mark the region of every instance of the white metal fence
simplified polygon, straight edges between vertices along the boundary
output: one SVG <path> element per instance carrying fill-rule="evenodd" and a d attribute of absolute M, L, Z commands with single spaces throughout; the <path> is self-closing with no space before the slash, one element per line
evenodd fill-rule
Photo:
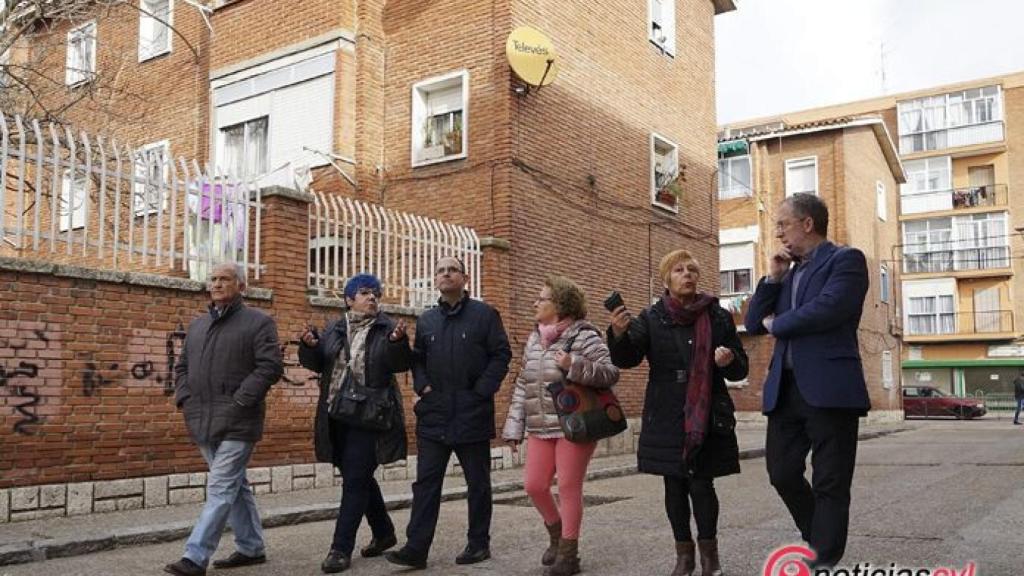
<path fill-rule="evenodd" d="M 439 298 L 433 286 L 435 261 L 444 256 L 456 256 L 464 262 L 470 279 L 467 289 L 472 297 L 480 297 L 481 253 L 478 234 L 472 229 L 343 197 L 314 192 L 314 201 L 309 208 L 309 288 L 318 295 L 340 297 L 347 278 L 360 273 L 372 273 L 382 280 L 384 300 L 414 308 L 426 308 Z"/>
<path fill-rule="evenodd" d="M 82 132 L 0 113 L 0 252 L 87 265 L 116 270 L 181 271 L 196 280 L 205 280 L 211 264 L 231 260 L 245 265 L 252 278 L 259 279 L 261 198 L 256 185 L 199 166 L 197 162 L 171 156 L 166 142 L 137 149 Z"/>

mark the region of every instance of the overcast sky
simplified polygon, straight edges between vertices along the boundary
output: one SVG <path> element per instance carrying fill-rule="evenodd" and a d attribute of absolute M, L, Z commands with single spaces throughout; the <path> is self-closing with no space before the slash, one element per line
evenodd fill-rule
<path fill-rule="evenodd" d="M 1010 72 L 1024 71 L 1024 0 L 735 0 L 739 10 L 716 17 L 718 122 L 722 123 L 845 102 Z"/>

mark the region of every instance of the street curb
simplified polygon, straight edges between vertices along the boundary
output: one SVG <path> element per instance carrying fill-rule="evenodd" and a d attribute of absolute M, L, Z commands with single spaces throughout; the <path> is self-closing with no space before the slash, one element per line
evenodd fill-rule
<path fill-rule="evenodd" d="M 0 566 L 28 563 L 88 554 L 125 547 L 165 543 L 187 538 L 191 531 L 193 522 L 177 522 L 155 525 L 148 525 L 102 533 L 74 539 L 44 539 L 0 546 Z M 278 508 L 261 512 L 263 528 L 270 528 L 336 519 L 338 505 L 336 501 Z M 586 479 L 590 481 L 616 478 L 638 474 L 636 463 L 587 471 Z M 397 494 L 384 497 L 388 511 L 410 508 L 412 500 L 412 494 Z M 492 494 L 501 494 L 523 490 L 523 481 L 496 482 L 492 486 Z M 441 500 L 445 502 L 465 499 L 467 489 L 463 486 L 443 490 Z M 909 428 L 894 428 L 889 430 L 881 430 L 859 433 L 858 440 L 869 440 L 904 431 Z M 739 460 L 748 460 L 763 457 L 766 452 L 762 447 L 739 451 Z"/>

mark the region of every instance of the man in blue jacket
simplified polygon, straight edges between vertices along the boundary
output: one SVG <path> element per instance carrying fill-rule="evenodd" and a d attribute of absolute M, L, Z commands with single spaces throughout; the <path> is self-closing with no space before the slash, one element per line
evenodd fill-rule
<path fill-rule="evenodd" d="M 792 515 L 802 535 L 817 555 L 815 566 L 833 567 L 844 555 L 849 521 L 850 492 L 855 464 L 859 420 L 870 408 L 859 352 L 857 333 L 869 280 L 864 254 L 855 248 L 837 246 L 827 240 L 828 208 L 816 195 L 800 193 L 787 198 L 777 211 L 776 236 L 784 247 L 772 258 L 769 275 L 761 280 L 750 303 L 744 325 L 751 334 L 772 334 L 777 340 L 763 391 L 763 411 L 768 417 L 766 460 L 770 480 Z M 807 453 L 812 452 L 812 484 L 804 478 Z"/>
<path fill-rule="evenodd" d="M 414 390 L 420 397 L 414 408 L 417 419 L 417 478 L 413 485 L 413 501 L 407 532 L 407 544 L 399 550 L 387 553 L 386 559 L 395 564 L 424 569 L 438 519 L 444 475 L 452 452 L 456 454 L 466 479 L 468 495 L 468 544 L 455 560 L 459 564 L 472 564 L 490 558 L 489 533 L 492 511 L 492 498 L 490 474 L 490 440 L 496 437 L 494 396 L 508 371 L 511 351 L 500 316 L 493 307 L 469 297 L 465 289 L 468 278 L 464 264 L 457 257 L 443 257 L 436 264 L 435 287 L 442 293 L 438 306 L 423 313 L 417 321 L 414 349 Z"/>

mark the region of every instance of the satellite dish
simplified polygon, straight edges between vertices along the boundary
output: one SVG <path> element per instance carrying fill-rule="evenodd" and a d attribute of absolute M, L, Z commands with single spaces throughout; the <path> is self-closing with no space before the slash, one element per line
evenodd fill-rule
<path fill-rule="evenodd" d="M 552 42 L 542 33 L 531 27 L 523 26 L 511 31 L 506 44 L 506 53 L 508 61 L 512 69 L 521 80 L 530 86 L 539 87 L 551 84 L 557 76 L 558 68 L 557 56 Z"/>

